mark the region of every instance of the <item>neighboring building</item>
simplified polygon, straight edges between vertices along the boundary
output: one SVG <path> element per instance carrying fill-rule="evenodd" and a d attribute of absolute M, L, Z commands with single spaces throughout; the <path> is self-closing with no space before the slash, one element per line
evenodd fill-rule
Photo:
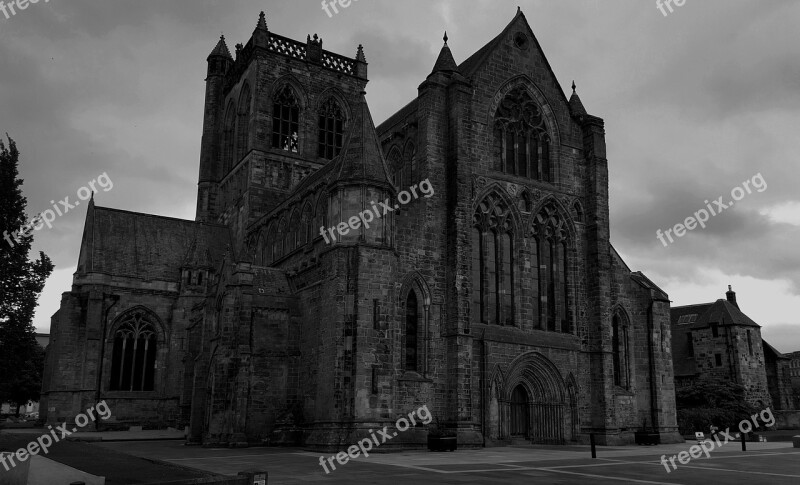
<path fill-rule="evenodd" d="M 790 370 L 791 359 L 789 356 L 782 354 L 764 340 L 762 340 L 764 356 L 765 356 L 765 369 L 767 377 L 767 385 L 773 405 L 773 409 L 782 410 L 795 409 L 792 396 L 791 374 Z"/>
<path fill-rule="evenodd" d="M 746 398 L 749 403 L 762 409 L 771 406 L 775 409 L 791 408 L 788 393 L 788 360 L 761 338 L 761 327 L 740 310 L 736 298 L 736 294 L 730 286 L 725 298 L 712 303 L 675 307 L 671 309 L 672 341 L 672 353 L 676 388 L 685 387 L 701 376 L 728 380 L 744 385 L 746 392 Z"/>
<path fill-rule="evenodd" d="M 660 433 L 662 442 L 683 441 L 677 432 L 671 356 L 668 296 L 642 274 L 630 271 L 609 242 L 608 170 L 603 119 L 587 114 L 575 90 L 568 100 L 521 11 L 500 34 L 459 66 L 446 43 L 414 100 L 376 129 L 364 98 L 368 66 L 361 46 L 353 59 L 325 51 L 316 35 L 302 43 L 269 32 L 263 13 L 249 43 L 237 45 L 235 61 L 222 38 L 209 57 L 196 222 L 89 206 L 74 284 L 52 321 L 47 422 L 67 421 L 100 398 L 107 401 L 117 422 L 190 425 L 190 441 L 231 444 L 263 441 L 340 449 L 425 404 L 444 427 L 457 432 L 460 447 L 509 442 L 515 438 L 541 443 L 587 442 L 590 432 L 603 444 L 630 443 L 643 425 Z M 351 229 L 341 223 L 383 201 L 389 204 L 370 225 Z M 424 446 L 424 429 L 402 433 L 385 446 Z M 419 197 L 392 209 L 393 200 L 403 201 L 413 185 Z M 337 225 L 349 231 L 343 235 L 319 230 Z"/>
<path fill-rule="evenodd" d="M 790 357 L 790 362 L 789 366 L 790 370 L 790 381 L 792 390 L 793 408 L 796 409 L 800 409 L 800 351 L 797 351 L 790 354 L 785 354 Z"/>

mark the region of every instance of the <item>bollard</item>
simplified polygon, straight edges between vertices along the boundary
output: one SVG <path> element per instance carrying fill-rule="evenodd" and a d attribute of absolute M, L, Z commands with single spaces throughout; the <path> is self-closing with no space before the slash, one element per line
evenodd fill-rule
<path fill-rule="evenodd" d="M 741 433 L 741 442 L 742 452 L 747 451 L 746 446 L 746 435 L 745 433 Z"/>
<path fill-rule="evenodd" d="M 596 459 L 596 450 L 595 435 L 594 433 L 590 433 L 590 437 L 591 453 L 593 459 Z"/>

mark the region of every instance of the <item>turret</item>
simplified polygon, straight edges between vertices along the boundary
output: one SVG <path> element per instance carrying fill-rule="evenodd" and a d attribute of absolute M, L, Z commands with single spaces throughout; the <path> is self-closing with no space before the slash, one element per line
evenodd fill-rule
<path fill-rule="evenodd" d="M 208 65 L 207 72 L 203 130 L 201 145 L 200 167 L 198 185 L 198 195 L 196 215 L 196 221 L 210 222 L 216 219 L 216 207 L 217 183 L 221 175 L 220 158 L 219 127 L 221 122 L 222 112 L 224 76 L 232 64 L 233 60 L 225 42 L 224 36 L 221 36 L 219 41 L 207 59 Z"/>

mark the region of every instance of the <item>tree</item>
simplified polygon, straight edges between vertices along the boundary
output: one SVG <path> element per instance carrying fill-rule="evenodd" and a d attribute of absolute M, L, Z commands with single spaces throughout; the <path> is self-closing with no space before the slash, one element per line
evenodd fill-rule
<path fill-rule="evenodd" d="M 40 251 L 38 260 L 32 261 L 28 257 L 33 240 L 32 229 L 25 212 L 27 201 L 22 194 L 22 180 L 18 176 L 19 152 L 14 141 L 8 135 L 8 147 L 0 139 L 0 238 L 0 327 L 0 402 L 12 402 L 20 405 L 39 398 L 43 368 L 43 353 L 36 340 L 32 322 L 39 295 L 43 289 L 46 280 L 53 270 L 53 265 L 48 256 Z"/>
<path fill-rule="evenodd" d="M 701 378 L 684 388 L 677 390 L 676 395 L 676 401 L 679 429 L 682 434 L 691 434 L 697 431 L 708 432 L 711 423 L 721 430 L 728 428 L 737 429 L 740 421 L 747 418 L 759 410 L 749 404 L 745 398 L 745 389 L 742 385 L 726 380 L 716 380 L 709 378 Z"/>

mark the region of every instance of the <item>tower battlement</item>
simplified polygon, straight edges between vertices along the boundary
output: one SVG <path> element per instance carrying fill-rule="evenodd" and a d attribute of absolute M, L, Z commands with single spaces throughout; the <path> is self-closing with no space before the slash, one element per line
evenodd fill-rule
<path fill-rule="evenodd" d="M 325 69 L 367 81 L 367 65 L 362 46 L 358 46 L 356 57 L 352 58 L 322 49 L 322 39 L 315 33 L 312 37 L 309 33 L 306 42 L 294 40 L 269 31 L 266 22 L 264 12 L 261 12 L 258 25 L 250 39 L 245 45 L 237 44 L 235 61 L 225 74 L 224 93 L 229 92 L 235 85 L 254 57 L 258 56 L 260 52 L 267 52 L 291 59 L 318 65 Z"/>

